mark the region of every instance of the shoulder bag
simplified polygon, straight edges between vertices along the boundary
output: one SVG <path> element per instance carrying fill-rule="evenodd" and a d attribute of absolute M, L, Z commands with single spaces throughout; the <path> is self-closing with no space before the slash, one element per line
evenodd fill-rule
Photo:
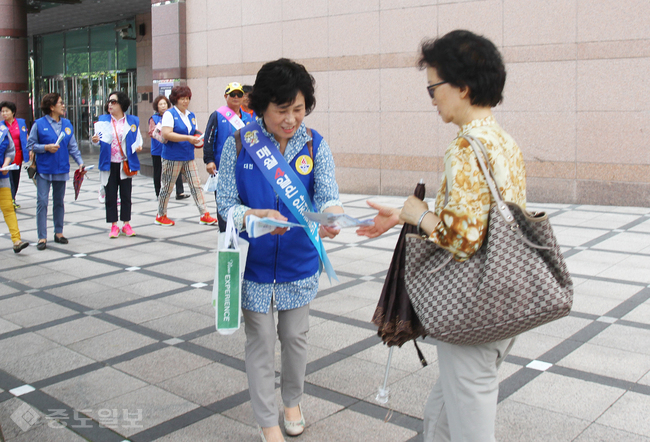
<path fill-rule="evenodd" d="M 471 258 L 463 262 L 455 261 L 451 253 L 419 235 L 407 235 L 405 284 L 412 304 L 428 335 L 441 341 L 459 345 L 474 345 L 506 339 L 569 314 L 573 298 L 573 283 L 546 213 L 529 213 L 516 204 L 504 201 L 494 182 L 494 174 L 488 159 L 487 166 L 482 158 L 489 159 L 484 145 L 476 138 L 465 135 L 476 155 L 493 197 L 493 203 L 490 209 L 488 231 L 481 247 Z"/>
<path fill-rule="evenodd" d="M 123 171 L 126 176 L 131 177 L 137 175 L 138 171 L 136 170 L 131 170 L 129 164 L 127 157 L 122 150 L 121 145 L 121 139 L 117 130 L 116 125 L 114 119 L 111 120 L 114 131 L 115 136 L 119 146 L 120 151 L 122 158 L 122 165 Z"/>

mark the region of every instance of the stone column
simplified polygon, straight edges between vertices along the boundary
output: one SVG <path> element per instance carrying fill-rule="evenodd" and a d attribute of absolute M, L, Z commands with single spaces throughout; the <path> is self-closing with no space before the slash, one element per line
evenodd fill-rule
<path fill-rule="evenodd" d="M 28 56 L 27 23 L 25 0 L 0 0 L 0 101 L 13 101 L 17 107 L 16 117 L 23 118 L 28 121 L 32 121 L 32 113 L 29 103 Z"/>
<path fill-rule="evenodd" d="M 152 0 L 152 75 L 154 83 L 154 95 L 158 92 L 157 83 L 161 80 L 179 80 L 184 84 L 187 77 L 186 32 L 186 5 L 184 0 L 168 2 L 168 1 Z"/>

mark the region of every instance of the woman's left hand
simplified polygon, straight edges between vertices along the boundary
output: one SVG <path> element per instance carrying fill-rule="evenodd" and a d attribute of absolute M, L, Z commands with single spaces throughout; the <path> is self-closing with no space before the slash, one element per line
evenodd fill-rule
<path fill-rule="evenodd" d="M 319 234 L 321 238 L 333 238 L 337 236 L 340 232 L 340 228 L 335 226 L 331 227 L 329 227 L 321 225 L 319 229 Z"/>
<path fill-rule="evenodd" d="M 417 225 L 422 213 L 429 209 L 427 203 L 414 196 L 409 196 L 404 205 L 401 211 L 400 218 L 403 222 L 413 225 Z"/>
<path fill-rule="evenodd" d="M 135 151 L 138 152 L 142 151 L 142 146 L 137 146 L 139 147 L 136 147 Z"/>

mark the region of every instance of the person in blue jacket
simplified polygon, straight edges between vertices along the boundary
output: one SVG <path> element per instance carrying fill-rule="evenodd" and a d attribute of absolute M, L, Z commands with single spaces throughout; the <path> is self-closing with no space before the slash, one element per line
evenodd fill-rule
<path fill-rule="evenodd" d="M 170 101 L 174 106 L 165 112 L 162 119 L 162 135 L 168 142 L 163 145 L 162 156 L 162 178 L 161 191 L 159 199 L 158 213 L 155 220 L 156 224 L 164 226 L 174 226 L 175 222 L 167 217 L 167 206 L 173 185 L 181 172 L 184 176 L 200 214 L 199 223 L 205 225 L 214 225 L 218 220 L 210 216 L 206 206 L 195 160 L 195 148 L 200 148 L 204 141 L 200 139 L 195 114 L 188 110 L 192 95 L 191 90 L 188 86 L 174 86 L 170 94 Z"/>
<path fill-rule="evenodd" d="M 121 234 L 130 237 L 136 235 L 130 224 L 131 216 L 131 209 L 132 177 L 126 174 L 123 164 L 127 160 L 129 171 L 140 171 L 140 165 L 137 152 L 141 151 L 143 142 L 139 126 L 139 118 L 132 115 L 126 115 L 131 103 L 127 93 L 120 91 L 109 93 L 108 108 L 109 114 L 100 116 L 96 127 L 101 133 L 96 132 L 92 138 L 92 142 L 100 145 L 99 166 L 101 183 L 105 188 L 106 221 L 112 225 L 108 238 L 116 238 Z M 119 219 L 124 223 L 121 231 L 117 224 L 118 220 L 117 198 L 119 188 L 121 202 Z"/>
<path fill-rule="evenodd" d="M 206 166 L 206 171 L 211 175 L 215 175 L 218 171 L 223 147 L 227 139 L 237 130 L 247 123 L 253 120 L 251 115 L 243 111 L 241 107 L 244 101 L 244 92 L 243 87 L 240 83 L 232 82 L 227 85 L 224 93 L 225 105 L 219 108 L 212 113 L 208 121 L 205 132 L 205 141 L 203 149 L 203 159 Z M 225 230 L 225 221 L 218 215 L 220 231 Z M 217 192 L 215 192 L 215 200 L 216 202 Z"/>
<path fill-rule="evenodd" d="M 22 242 L 14 207 L 12 203 L 9 174 L 12 171 L 4 170 L 0 172 L 0 209 L 3 213 L 4 218 L 11 235 L 14 253 L 18 253 L 28 246 L 28 242 L 23 241 Z M 9 166 L 14 160 L 15 147 L 8 127 L 0 120 L 0 167 L 5 168 Z"/>
<path fill-rule="evenodd" d="M 159 197 L 161 185 L 162 165 L 162 158 L 161 158 L 163 147 L 166 141 L 162 136 L 161 132 L 155 134 L 155 130 L 158 123 L 161 123 L 163 115 L 171 106 L 171 104 L 167 97 L 163 95 L 159 95 L 153 101 L 154 114 L 150 117 L 148 133 L 151 139 L 151 153 L 153 168 L 153 174 L 154 188 L 157 198 Z M 176 200 L 182 200 L 191 196 L 184 193 L 184 188 L 181 174 L 180 173 L 175 183 L 176 189 Z"/>
<path fill-rule="evenodd" d="M 14 209 L 21 208 L 16 202 L 16 194 L 19 186 L 21 169 L 22 164 L 29 156 L 29 152 L 27 149 L 27 126 L 25 120 L 20 118 L 15 118 L 17 110 L 15 103 L 8 101 L 4 101 L 0 103 L 0 115 L 12 138 L 15 148 L 15 156 L 13 164 L 20 166 L 17 170 L 13 170 L 9 172 L 9 176 L 11 185 L 11 192 Z"/>
<path fill-rule="evenodd" d="M 278 409 L 275 398 L 275 368 L 274 363 L 276 334 L 281 342 L 281 392 L 284 405 L 284 429 L 289 436 L 296 436 L 304 432 L 305 422 L 300 403 L 303 394 L 307 355 L 307 334 L 309 326 L 309 303 L 315 298 L 319 283 L 319 253 L 304 228 L 277 228 L 271 234 L 253 238 L 247 237 L 245 216 L 252 215 L 299 222 L 264 176 L 246 149 L 238 150 L 236 136 L 242 141 L 251 133 L 241 134 L 247 129 L 243 129 L 225 141 L 221 158 L 218 189 L 218 209 L 224 220 L 232 207 L 235 226 L 250 243 L 242 288 L 242 312 L 245 319 L 245 361 L 252 406 L 262 440 L 268 442 L 284 441 L 278 422 Z M 287 59 L 281 59 L 264 65 L 258 73 L 250 97 L 250 106 L 259 116 L 256 122 L 276 155 L 287 160 L 285 170 L 291 168 L 303 185 L 316 212 L 343 213 L 336 181 L 332 153 L 326 141 L 315 131 L 307 129 L 303 120 L 315 107 L 314 80 L 303 66 Z M 319 236 L 331 238 L 339 233 L 339 229 L 320 226 Z M 278 313 L 277 333 L 272 303 L 276 306 Z"/>
<path fill-rule="evenodd" d="M 47 213 L 50 188 L 52 188 L 53 201 L 54 241 L 60 244 L 68 244 L 68 239 L 63 236 L 64 208 L 64 200 L 66 183 L 69 179 L 70 165 L 69 156 L 73 158 L 81 170 L 84 170 L 84 164 L 74 134 L 73 126 L 69 120 L 64 117 L 66 110 L 61 96 L 57 93 L 48 93 L 42 98 L 41 109 L 45 115 L 34 122 L 27 143 L 28 150 L 35 154 L 37 170 L 37 218 L 38 250 L 45 250 L 47 238 Z"/>

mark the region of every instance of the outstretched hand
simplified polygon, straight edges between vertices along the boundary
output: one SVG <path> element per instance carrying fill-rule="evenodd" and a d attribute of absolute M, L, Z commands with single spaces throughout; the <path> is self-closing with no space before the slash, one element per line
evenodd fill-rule
<path fill-rule="evenodd" d="M 374 219 L 374 225 L 360 227 L 356 232 L 358 236 L 365 236 L 371 238 L 377 237 L 384 233 L 396 225 L 400 223 L 399 214 L 400 216 L 400 209 L 380 205 L 371 201 L 367 201 L 367 204 L 372 208 L 378 210 L 378 212 Z"/>

